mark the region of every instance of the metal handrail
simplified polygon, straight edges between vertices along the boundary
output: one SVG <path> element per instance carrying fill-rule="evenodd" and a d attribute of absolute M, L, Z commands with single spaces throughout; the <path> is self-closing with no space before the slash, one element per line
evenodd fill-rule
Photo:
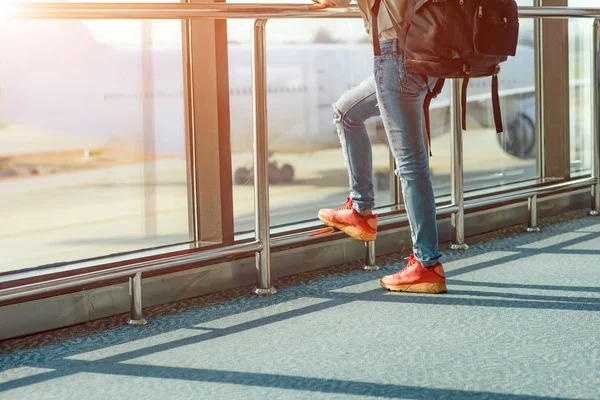
<path fill-rule="evenodd" d="M 170 257 L 158 260 L 153 260 L 130 264 L 104 270 L 83 273 L 55 279 L 0 290 L 0 301 L 11 301 L 26 296 L 34 296 L 42 294 L 50 290 L 59 291 L 92 284 L 103 281 L 131 277 L 137 274 L 149 273 L 161 270 L 183 266 L 192 263 L 204 263 L 217 261 L 229 257 L 241 256 L 258 252 L 263 249 L 263 245 L 257 241 L 239 244 L 224 248 L 196 253 Z"/>
<path fill-rule="evenodd" d="M 333 8 L 318 4 L 226 4 L 154 3 L 8 3 L 12 5 L 3 12 L 0 11 L 0 18 L 37 19 L 199 19 L 269 19 L 292 18 L 357 18 L 361 16 L 357 5 L 340 8 Z M 600 8 L 534 7 L 519 7 L 519 18 L 600 18 Z"/>
<path fill-rule="evenodd" d="M 275 292 L 270 285 L 270 267 L 269 202 L 267 176 L 268 155 L 267 140 L 266 75 L 266 35 L 265 24 L 269 19 L 288 18 L 359 18 L 360 14 L 356 6 L 341 8 L 329 8 L 319 4 L 210 4 L 164 3 L 113 4 L 103 3 L 12 3 L 6 8 L 6 2 L 4 8 L 0 9 L 0 19 L 183 19 L 255 19 L 253 57 L 254 129 L 255 191 L 256 213 L 256 240 L 250 243 L 231 246 L 212 251 L 129 265 L 108 270 L 76 275 L 30 285 L 0 290 L 0 302 L 123 277 L 131 276 L 131 324 L 138 325 L 145 323 L 142 313 L 141 292 L 141 274 L 199 261 L 216 261 L 230 256 L 255 253 L 258 283 L 256 294 L 271 294 Z M 453 204 L 437 208 L 437 215 L 451 213 L 456 231 L 454 237 L 457 248 L 464 248 L 463 220 L 464 210 L 528 197 L 535 226 L 537 195 L 573 188 L 591 186 L 594 192 L 592 211 L 600 209 L 600 167 L 598 143 L 600 127 L 596 117 L 593 123 L 594 149 L 592 176 L 584 179 L 561 183 L 538 189 L 527 189 L 504 195 L 464 202 L 462 190 L 462 167 L 455 164 L 453 200 Z M 600 18 L 600 8 L 530 7 L 519 7 L 520 18 Z M 462 154 L 462 143 L 459 123 L 454 123 L 452 131 L 454 153 Z M 598 21 L 594 33 L 595 53 L 597 57 L 600 32 Z M 591 106 L 598 108 L 597 84 Z M 460 117 L 460 109 L 456 104 L 452 111 L 455 119 Z M 301 235 L 289 241 L 305 241 Z M 374 263 L 374 252 L 366 257 Z M 454 158 L 456 164 L 461 163 L 461 157 Z M 374 251 L 374 246 L 369 246 L 367 251 Z M 453 84 L 453 93 L 458 90 Z"/>
<path fill-rule="evenodd" d="M 588 188 L 596 183 L 597 179 L 594 177 L 585 177 L 564 182 L 560 182 L 548 185 L 537 187 L 521 189 L 501 194 L 488 196 L 488 197 L 477 199 L 473 199 L 465 202 L 465 210 L 469 210 L 493 205 L 501 203 L 510 202 L 518 200 L 524 200 L 536 196 L 545 195 L 565 190 L 574 190 L 582 188 Z"/>

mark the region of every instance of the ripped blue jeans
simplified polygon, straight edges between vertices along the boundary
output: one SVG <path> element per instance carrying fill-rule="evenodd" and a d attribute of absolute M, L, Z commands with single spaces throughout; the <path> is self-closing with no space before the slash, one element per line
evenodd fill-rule
<path fill-rule="evenodd" d="M 343 95 L 334 105 L 334 119 L 338 132 L 349 176 L 350 194 L 354 208 L 360 212 L 372 210 L 375 204 L 372 176 L 372 152 L 370 142 L 364 122 L 371 117 L 381 115 L 392 154 L 396 162 L 395 174 L 400 178 L 405 205 L 410 227 L 414 255 L 425 267 L 435 265 L 441 256 L 439 252 L 435 202 L 422 130 L 422 100 L 428 89 L 424 77 L 405 69 L 403 59 L 395 40 L 381 41 L 381 56 L 374 58 L 374 75 L 370 77 Z M 435 86 L 435 79 L 429 78 L 429 87 Z"/>

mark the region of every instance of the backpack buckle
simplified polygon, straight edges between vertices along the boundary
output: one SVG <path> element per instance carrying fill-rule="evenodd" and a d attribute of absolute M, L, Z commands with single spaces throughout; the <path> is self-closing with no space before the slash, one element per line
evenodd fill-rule
<path fill-rule="evenodd" d="M 463 64 L 463 73 L 468 76 L 470 75 L 470 66 L 467 64 Z"/>
<path fill-rule="evenodd" d="M 501 68 L 499 64 L 498 65 L 497 64 L 493 73 L 493 76 L 497 76 L 500 72 Z"/>

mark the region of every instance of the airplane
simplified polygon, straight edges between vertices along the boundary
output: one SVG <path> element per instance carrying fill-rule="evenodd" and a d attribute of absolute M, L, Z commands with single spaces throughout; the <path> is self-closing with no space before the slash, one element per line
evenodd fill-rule
<path fill-rule="evenodd" d="M 138 151 L 142 148 L 144 132 L 144 102 L 151 101 L 153 106 L 153 129 L 157 154 L 185 158 L 184 129 L 183 69 L 181 49 L 152 47 L 153 89 L 148 93 L 141 78 L 142 56 L 140 48 L 115 47 L 98 42 L 81 21 L 27 21 L 7 20 L 0 25 L 0 126 L 20 124 L 70 135 L 68 146 L 79 149 L 83 140 L 92 140 L 100 145 L 116 144 Z M 372 74 L 372 50 L 369 44 L 311 44 L 271 44 L 267 45 L 268 113 L 269 150 L 274 154 L 290 152 L 302 153 L 340 146 L 333 122 L 332 106 L 342 93 Z M 516 56 L 503 63 L 500 75 L 500 93 L 505 132 L 498 136 L 498 142 L 504 151 L 519 158 L 535 158 L 534 52 L 532 47 L 520 45 Z M 251 45 L 229 43 L 229 74 L 232 153 L 248 153 L 252 151 Z M 491 93 L 491 78 L 471 79 L 467 107 L 468 119 L 486 128 L 493 126 L 490 103 Z M 449 132 L 449 83 L 431 105 L 432 137 Z M 295 171 L 291 165 L 278 166 L 273 161 L 271 177 L 275 182 L 291 182 Z M 235 171 L 234 181 L 239 184 L 247 182 L 252 171 L 241 168 Z M 386 141 L 381 128 L 369 133 L 373 144 Z"/>

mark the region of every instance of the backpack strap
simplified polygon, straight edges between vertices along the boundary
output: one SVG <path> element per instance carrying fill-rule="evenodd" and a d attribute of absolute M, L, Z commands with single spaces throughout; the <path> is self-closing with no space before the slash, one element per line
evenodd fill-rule
<path fill-rule="evenodd" d="M 374 56 L 380 56 L 381 54 L 379 37 L 378 20 L 377 16 L 378 16 L 382 0 L 375 0 L 375 1 L 371 9 L 371 36 L 374 49 Z M 384 5 L 389 17 L 393 27 L 396 32 L 400 48 L 402 52 L 404 48 L 405 36 L 404 31 L 400 27 L 391 13 Z"/>
<path fill-rule="evenodd" d="M 498 76 L 499 68 L 497 68 L 492 77 L 492 103 L 494 118 L 495 125 L 497 133 L 503 133 L 503 127 L 501 115 L 501 111 L 499 101 L 499 91 Z M 469 75 L 467 74 L 465 78 L 463 78 L 461 95 L 462 127 L 463 130 L 467 130 L 466 125 L 466 108 L 467 92 L 469 81 Z"/>
<path fill-rule="evenodd" d="M 467 95 L 467 91 L 470 79 L 468 75 L 464 78 L 463 78 L 461 94 L 461 101 L 462 123 L 462 130 L 467 130 L 466 125 L 466 111 Z"/>
<path fill-rule="evenodd" d="M 503 126 L 502 122 L 500 106 L 499 102 L 498 83 L 498 75 L 497 73 L 499 69 L 498 68 L 492 77 L 492 102 L 494 117 L 495 124 L 497 133 L 503 133 Z"/>
<path fill-rule="evenodd" d="M 429 107 L 432 100 L 434 98 L 440 93 L 445 83 L 445 79 L 441 78 L 437 80 L 436 84 L 432 90 L 429 90 L 429 86 L 428 81 L 426 76 L 425 81 L 428 89 L 428 93 L 425 96 L 423 103 L 423 111 L 424 119 L 425 123 L 424 132 L 428 145 L 429 151 L 429 155 L 432 156 L 431 145 L 430 119 Z"/>
<path fill-rule="evenodd" d="M 379 9 L 381 4 L 381 0 L 375 0 L 375 1 L 371 10 L 371 35 L 374 51 L 374 56 L 381 56 L 381 51 L 379 37 L 377 16 L 379 12 Z"/>

